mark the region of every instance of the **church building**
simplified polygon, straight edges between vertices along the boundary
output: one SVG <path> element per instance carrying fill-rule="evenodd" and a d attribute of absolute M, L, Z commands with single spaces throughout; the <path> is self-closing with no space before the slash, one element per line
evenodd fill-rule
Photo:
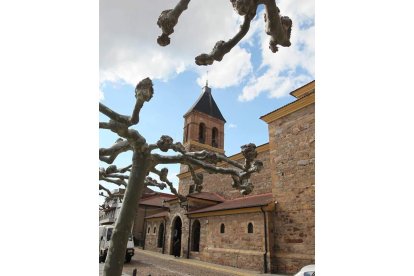
<path fill-rule="evenodd" d="M 252 175 L 251 180 L 254 186 L 252 193 L 243 197 L 238 190 L 231 188 L 232 178 L 226 175 L 204 173 L 203 190 L 197 193 L 187 167 L 182 164 L 179 175 L 179 192 L 189 199 L 184 203 L 180 203 L 176 197 L 166 198 L 159 212 L 145 216 L 144 249 L 166 254 L 175 254 L 183 258 L 188 258 L 266 273 L 295 273 L 303 266 L 315 263 L 315 80 L 289 93 L 296 98 L 293 102 L 260 117 L 268 126 L 269 143 L 257 146 L 257 159 L 262 161 L 264 166 L 263 171 Z M 203 149 L 224 154 L 224 126 L 226 121 L 212 95 L 211 88 L 206 84 L 199 98 L 184 116 L 183 144 L 187 150 L 197 151 Z M 243 155 L 239 153 L 228 158 L 238 162 L 243 162 Z"/>

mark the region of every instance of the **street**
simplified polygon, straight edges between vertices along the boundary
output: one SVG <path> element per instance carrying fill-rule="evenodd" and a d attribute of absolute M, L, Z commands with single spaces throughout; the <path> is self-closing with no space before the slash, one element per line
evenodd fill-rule
<path fill-rule="evenodd" d="M 132 275 L 135 268 L 137 269 L 137 276 L 179 276 L 198 276 L 203 275 L 210 276 L 208 275 L 214 276 L 255 275 L 260 275 L 253 271 L 243 270 L 230 267 L 213 264 L 190 259 L 180 258 L 175 258 L 171 255 L 161 254 L 149 251 L 144 251 L 135 247 L 135 254 L 130 263 L 124 264 L 123 272 L 125 276 Z M 104 264 L 100 262 L 100 274 L 101 276 Z"/>

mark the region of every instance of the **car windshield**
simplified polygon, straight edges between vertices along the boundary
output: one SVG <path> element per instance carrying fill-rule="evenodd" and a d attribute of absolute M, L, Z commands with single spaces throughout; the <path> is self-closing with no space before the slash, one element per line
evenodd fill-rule
<path fill-rule="evenodd" d="M 107 241 L 110 241 L 113 229 L 114 228 L 108 228 L 107 231 Z"/>
<path fill-rule="evenodd" d="M 107 241 L 110 241 L 112 235 L 113 229 L 114 228 L 108 228 L 107 231 Z M 131 241 L 133 240 L 132 234 L 130 234 L 128 240 Z"/>

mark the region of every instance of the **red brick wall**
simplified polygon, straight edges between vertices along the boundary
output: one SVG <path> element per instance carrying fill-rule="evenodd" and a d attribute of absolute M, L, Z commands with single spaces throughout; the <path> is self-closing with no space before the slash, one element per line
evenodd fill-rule
<path fill-rule="evenodd" d="M 184 127 L 183 144 L 190 140 L 200 142 L 198 138 L 199 138 L 199 127 L 200 123 L 204 123 L 206 127 L 205 134 L 205 144 L 212 146 L 212 130 L 215 126 L 218 130 L 218 148 L 224 149 L 224 122 L 201 112 L 194 111 L 185 118 Z M 187 127 L 188 129 L 188 140 L 184 140 L 187 133 Z"/>

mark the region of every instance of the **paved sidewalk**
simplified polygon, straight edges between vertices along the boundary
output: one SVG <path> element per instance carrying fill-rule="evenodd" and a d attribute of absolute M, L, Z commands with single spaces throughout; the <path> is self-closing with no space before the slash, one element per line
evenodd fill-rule
<path fill-rule="evenodd" d="M 256 271 L 247 270 L 200 261 L 194 259 L 176 258 L 174 256 L 166 254 L 162 254 L 142 249 L 135 247 L 135 254 L 131 263 L 124 266 L 123 275 L 126 276 L 131 276 L 134 268 L 138 269 L 137 276 L 145 276 L 152 275 L 150 276 L 163 275 L 184 275 L 188 276 L 211 275 L 220 276 L 218 275 L 229 276 L 233 275 L 248 276 L 264 275 L 287 276 L 280 274 L 263 274 Z M 100 275 L 102 275 L 103 264 L 100 264 Z"/>

